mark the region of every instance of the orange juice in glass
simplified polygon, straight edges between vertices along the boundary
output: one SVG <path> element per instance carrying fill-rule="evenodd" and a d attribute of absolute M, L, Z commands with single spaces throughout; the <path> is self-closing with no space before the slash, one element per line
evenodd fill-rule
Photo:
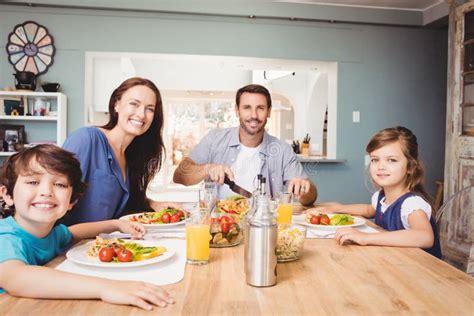
<path fill-rule="evenodd" d="M 290 193 L 280 193 L 278 196 L 278 201 L 277 220 L 278 224 L 291 224 L 292 222 L 292 194 Z"/>
<path fill-rule="evenodd" d="M 208 218 L 208 211 L 198 211 L 187 218 L 186 223 L 186 249 L 187 263 L 189 264 L 198 265 L 207 264 L 209 260 L 210 244 L 210 238 Z"/>

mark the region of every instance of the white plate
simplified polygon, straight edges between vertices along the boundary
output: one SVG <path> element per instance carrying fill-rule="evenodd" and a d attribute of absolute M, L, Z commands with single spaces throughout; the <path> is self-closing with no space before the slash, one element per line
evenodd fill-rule
<path fill-rule="evenodd" d="M 166 228 L 175 226 L 184 225 L 185 224 L 185 220 L 181 220 L 183 221 L 173 223 L 155 224 L 141 224 L 148 229 L 155 229 Z M 128 220 L 133 216 L 138 216 L 143 214 L 145 213 L 135 213 L 137 214 L 132 214 L 120 217 L 120 219 L 124 220 Z"/>
<path fill-rule="evenodd" d="M 296 223 L 300 224 L 305 225 L 312 228 L 327 230 L 336 230 L 340 228 L 361 226 L 365 224 L 366 220 L 365 219 L 354 216 L 353 217 L 354 219 L 354 223 L 350 225 L 318 225 L 309 223 L 305 221 L 306 214 L 301 214 L 303 215 L 294 216 L 295 222 Z M 327 213 L 330 219 L 334 214 Z"/>
<path fill-rule="evenodd" d="M 79 264 L 98 267 L 111 268 L 116 268 L 135 267 L 147 265 L 163 261 L 168 259 L 174 255 L 175 251 L 168 249 L 164 254 L 150 259 L 132 262 L 101 262 L 98 257 L 91 257 L 87 255 L 87 251 L 91 245 L 95 243 L 95 241 L 91 241 L 87 243 L 73 248 L 69 250 L 66 254 L 67 259 Z M 159 241 L 140 241 L 139 244 L 145 246 L 160 246 Z"/>

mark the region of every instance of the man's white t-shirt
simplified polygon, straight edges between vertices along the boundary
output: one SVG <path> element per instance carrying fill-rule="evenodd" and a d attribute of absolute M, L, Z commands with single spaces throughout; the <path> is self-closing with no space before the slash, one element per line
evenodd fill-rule
<path fill-rule="evenodd" d="M 256 179 L 261 169 L 262 161 L 259 154 L 261 145 L 253 148 L 244 146 L 245 145 L 240 144 L 240 150 L 235 162 L 232 164 L 231 169 L 234 174 L 236 184 L 250 192 L 252 192 L 256 189 L 257 181 Z M 219 190 L 219 198 L 221 199 L 231 195 L 236 195 L 227 185 L 222 185 Z"/>

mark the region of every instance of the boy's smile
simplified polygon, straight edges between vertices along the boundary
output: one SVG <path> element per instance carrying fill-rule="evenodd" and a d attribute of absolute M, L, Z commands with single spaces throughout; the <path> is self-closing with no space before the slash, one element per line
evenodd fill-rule
<path fill-rule="evenodd" d="M 57 220 L 63 216 L 66 212 L 72 208 L 73 203 L 71 203 L 72 187 L 68 182 L 67 177 L 57 174 L 52 174 L 35 161 L 32 161 L 29 169 L 35 172 L 28 174 L 19 174 L 13 190 L 13 196 L 9 196 L 5 197 L 6 204 L 15 206 L 15 213 L 14 217 L 18 224 L 31 233 L 35 235 L 40 234 L 47 227 L 51 228 Z"/>

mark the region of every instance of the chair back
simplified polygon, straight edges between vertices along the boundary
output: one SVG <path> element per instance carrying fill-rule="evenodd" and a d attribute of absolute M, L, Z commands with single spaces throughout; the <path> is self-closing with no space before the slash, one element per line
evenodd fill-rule
<path fill-rule="evenodd" d="M 441 206 L 436 215 L 436 221 L 439 232 L 440 241 L 443 260 L 465 272 L 474 276 L 474 251 L 473 247 L 474 227 L 474 185 L 463 189 L 452 196 Z"/>

